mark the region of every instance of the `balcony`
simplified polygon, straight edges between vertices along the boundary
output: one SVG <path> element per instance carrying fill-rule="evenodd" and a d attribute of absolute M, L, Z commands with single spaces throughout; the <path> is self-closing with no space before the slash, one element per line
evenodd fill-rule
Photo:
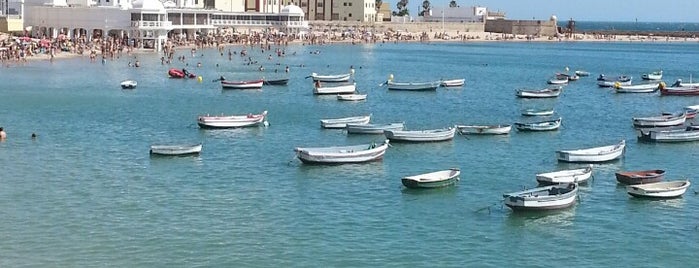
<path fill-rule="evenodd" d="M 168 21 L 131 21 L 131 26 L 136 28 L 143 29 L 172 29 L 172 22 Z"/>

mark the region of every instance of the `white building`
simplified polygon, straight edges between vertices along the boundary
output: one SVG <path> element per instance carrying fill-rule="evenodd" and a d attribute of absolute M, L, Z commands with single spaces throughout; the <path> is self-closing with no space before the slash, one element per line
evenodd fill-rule
<path fill-rule="evenodd" d="M 32 37 L 56 37 L 63 35 L 68 38 L 85 37 L 89 40 L 109 36 L 115 36 L 138 40 L 142 48 L 151 48 L 160 50 L 168 37 L 177 34 L 184 34 L 190 39 L 198 33 L 205 34 L 216 30 L 221 27 L 240 27 L 265 31 L 272 29 L 290 34 L 304 34 L 308 29 L 308 24 L 301 9 L 292 5 L 284 7 L 276 13 L 240 12 L 225 12 L 211 9 L 195 8 L 198 4 L 197 0 L 182 0 L 161 2 L 157 0 L 54 0 L 50 4 L 36 3 L 29 3 L 25 8 L 24 25 L 31 29 Z"/>
<path fill-rule="evenodd" d="M 423 20 L 427 22 L 485 22 L 488 13 L 485 7 L 474 6 L 472 7 L 432 7 L 429 12 L 425 12 Z"/>

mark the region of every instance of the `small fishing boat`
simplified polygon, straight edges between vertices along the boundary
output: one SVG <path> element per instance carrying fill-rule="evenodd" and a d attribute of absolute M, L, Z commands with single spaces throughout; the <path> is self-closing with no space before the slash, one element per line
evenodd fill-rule
<path fill-rule="evenodd" d="M 552 78 L 548 80 L 547 81 L 548 84 L 557 85 L 563 85 L 568 83 L 569 81 L 569 77 L 567 76 L 561 76 L 557 75 Z"/>
<path fill-rule="evenodd" d="M 322 147 L 310 147 L 306 148 L 302 147 L 298 147 L 294 149 L 296 155 L 303 163 L 314 164 L 334 164 L 359 163 L 380 160 L 389 146 L 389 141 L 385 140 L 382 144 L 375 144 L 377 143 L 344 146 Z"/>
<path fill-rule="evenodd" d="M 460 169 L 456 168 L 449 169 L 428 173 L 410 176 L 403 177 L 401 181 L 404 186 L 408 188 L 436 188 L 454 185 L 459 179 L 460 173 Z"/>
<path fill-rule="evenodd" d="M 597 83 L 599 87 L 612 87 L 616 85 L 617 84 L 621 86 L 627 86 L 631 85 L 632 81 L 632 77 L 630 76 L 622 75 L 615 77 L 608 77 L 603 74 L 599 74 L 601 75 L 597 78 Z"/>
<path fill-rule="evenodd" d="M 346 129 L 348 134 L 383 134 L 385 130 L 402 130 L 406 127 L 403 122 L 398 123 L 374 124 L 356 124 L 350 123 L 346 124 Z"/>
<path fill-rule="evenodd" d="M 534 188 L 527 190 L 517 192 L 509 193 L 503 195 L 504 203 L 514 211 L 543 210 L 550 210 L 568 208 L 575 204 L 577 199 L 578 185 L 574 183 L 568 184 L 559 184 Z"/>
<path fill-rule="evenodd" d="M 168 74 L 170 78 L 195 78 L 196 76 L 196 74 L 190 73 L 185 69 L 181 69 L 171 68 L 168 70 Z"/>
<path fill-rule="evenodd" d="M 695 96 L 699 95 L 699 86 L 688 86 L 670 87 L 666 87 L 665 83 L 661 82 L 659 85 L 659 88 L 661 95 L 687 96 Z"/>
<path fill-rule="evenodd" d="M 558 97 L 561 93 L 562 89 L 559 85 L 555 87 L 549 87 L 544 89 L 536 90 L 531 90 L 521 89 L 516 91 L 516 96 L 522 98 L 551 98 Z"/>
<path fill-rule="evenodd" d="M 562 118 L 557 118 L 559 119 L 525 123 L 520 122 L 514 123 L 516 129 L 520 131 L 550 131 L 557 130 L 561 124 Z"/>
<path fill-rule="evenodd" d="M 662 181 L 664 177 L 665 171 L 657 169 L 655 170 L 629 171 L 623 172 L 616 172 L 615 174 L 616 180 L 620 183 L 630 185 L 642 184 L 653 183 L 657 182 Z"/>
<path fill-rule="evenodd" d="M 445 141 L 452 140 L 455 134 L 456 129 L 452 127 L 448 127 L 450 128 L 427 130 L 384 130 L 385 137 L 393 142 L 430 142 Z"/>
<path fill-rule="evenodd" d="M 692 78 L 690 75 L 690 81 L 688 82 L 683 82 L 683 80 L 682 79 L 678 79 L 670 86 L 673 87 L 699 87 L 699 83 L 693 82 L 692 83 Z"/>
<path fill-rule="evenodd" d="M 556 151 L 558 161 L 567 162 L 605 162 L 615 160 L 619 158 L 623 155 L 625 147 L 625 140 L 621 140 L 618 144 L 612 145 L 597 147 L 583 149 L 569 150 L 562 150 Z"/>
<path fill-rule="evenodd" d="M 657 182 L 653 183 L 632 185 L 627 186 L 627 193 L 633 197 L 652 198 L 664 199 L 665 198 L 674 198 L 681 197 L 685 193 L 687 189 L 691 184 L 689 180 L 676 180 L 678 181 Z"/>
<path fill-rule="evenodd" d="M 513 126 L 509 124 L 503 125 L 455 125 L 460 134 L 464 135 L 468 134 L 491 135 L 504 135 L 509 134 Z"/>
<path fill-rule="evenodd" d="M 391 90 L 414 91 L 430 91 L 435 90 L 441 85 L 442 81 L 422 82 L 394 82 L 389 80 L 386 84 L 388 85 L 388 89 Z"/>
<path fill-rule="evenodd" d="M 675 126 L 684 124 L 686 120 L 686 113 L 682 112 L 677 114 L 667 115 L 654 116 L 650 117 L 633 117 L 633 123 L 634 127 L 641 128 L 664 127 Z"/>
<path fill-rule="evenodd" d="M 661 80 L 663 76 L 663 71 L 661 70 L 653 72 L 642 74 L 641 78 L 644 80 Z"/>
<path fill-rule="evenodd" d="M 537 182 L 541 185 L 550 185 L 564 183 L 575 183 L 582 184 L 586 183 L 592 176 L 592 165 L 587 166 L 586 168 L 563 170 L 553 172 L 543 173 L 536 174 L 536 178 Z"/>
<path fill-rule="evenodd" d="M 541 109 L 529 108 L 531 109 L 526 109 L 521 112 L 522 115 L 525 116 L 549 116 L 554 114 L 554 109 Z"/>
<path fill-rule="evenodd" d="M 575 74 L 581 77 L 591 76 L 590 75 L 590 73 L 586 71 L 581 70 L 577 70 L 576 69 Z"/>
<path fill-rule="evenodd" d="M 204 116 L 199 116 L 197 121 L 198 125 L 202 128 L 232 128 L 247 127 L 261 125 L 268 125 L 267 120 L 266 122 L 267 111 L 263 111 L 262 113 L 258 114 L 236 115 L 227 116 L 223 115 L 219 116 L 212 116 L 208 115 Z"/>
<path fill-rule="evenodd" d="M 686 142 L 699 141 L 699 127 L 691 126 L 686 127 L 666 128 L 637 129 L 637 134 L 638 140 L 652 142 Z"/>
<path fill-rule="evenodd" d="M 339 118 L 329 119 L 320 119 L 322 129 L 323 128 L 333 129 L 336 128 L 346 128 L 346 124 L 368 124 L 370 121 L 372 115 L 370 114 L 368 115 Z"/>
<path fill-rule="evenodd" d="M 313 73 L 309 76 L 305 78 L 312 78 L 315 83 L 316 81 L 323 82 L 348 82 L 351 76 L 351 73 L 342 74 L 324 75 L 320 75 L 316 73 Z"/>
<path fill-rule="evenodd" d="M 121 88 L 124 89 L 133 89 L 137 86 L 137 82 L 134 80 L 125 80 L 120 83 Z"/>
<path fill-rule="evenodd" d="M 190 155 L 195 154 L 199 154 L 202 149 L 202 145 L 200 142 L 199 144 L 189 145 L 150 145 L 150 154 L 153 155 L 176 156 Z"/>
<path fill-rule="evenodd" d="M 646 83 L 633 85 L 628 85 L 624 86 L 619 83 L 614 83 L 614 88 L 616 93 L 651 93 L 656 92 L 659 88 L 660 82 L 650 82 Z"/>
<path fill-rule="evenodd" d="M 442 80 L 440 86 L 445 87 L 460 87 L 464 85 L 465 83 L 465 79 L 454 79 L 450 80 Z"/>
<path fill-rule="evenodd" d="M 580 76 L 576 74 L 575 73 L 571 75 L 572 74 L 564 73 L 556 73 L 555 77 L 559 78 L 560 79 L 567 78 L 568 81 L 575 81 L 579 80 Z"/>
<path fill-rule="evenodd" d="M 220 82 L 223 89 L 258 89 L 262 88 L 264 81 L 263 79 L 258 79 L 258 80 L 236 81 L 221 80 Z"/>
<path fill-rule="evenodd" d="M 266 85 L 287 85 L 289 81 L 289 78 L 279 78 L 277 79 L 263 79 L 263 84 Z"/>
<path fill-rule="evenodd" d="M 356 92 L 356 83 L 345 84 L 335 83 L 331 83 L 323 85 L 317 81 L 315 84 L 313 93 L 317 95 L 330 94 L 352 94 Z"/>
<path fill-rule="evenodd" d="M 337 95 L 337 99 L 341 101 L 359 101 L 366 100 L 367 96 L 367 94 L 358 94 L 354 93 L 356 94 L 339 94 Z"/>

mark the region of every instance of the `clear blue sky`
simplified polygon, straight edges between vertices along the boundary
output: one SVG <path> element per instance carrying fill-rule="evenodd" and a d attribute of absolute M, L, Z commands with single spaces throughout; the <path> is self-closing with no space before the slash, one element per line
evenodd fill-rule
<path fill-rule="evenodd" d="M 636 19 L 640 22 L 699 22 L 699 0 L 456 0 L 457 4 L 462 7 L 478 5 L 487 7 L 490 11 L 504 11 L 509 19 L 548 19 L 551 15 L 555 15 L 561 20 L 567 20 L 571 18 L 580 21 L 635 21 Z M 424 0 L 409 0 L 408 8 L 412 16 L 417 16 L 418 8 Z M 447 6 L 451 0 L 429 0 L 433 6 Z M 391 4 L 391 10 L 395 10 L 395 6 L 398 0 L 385 0 Z"/>

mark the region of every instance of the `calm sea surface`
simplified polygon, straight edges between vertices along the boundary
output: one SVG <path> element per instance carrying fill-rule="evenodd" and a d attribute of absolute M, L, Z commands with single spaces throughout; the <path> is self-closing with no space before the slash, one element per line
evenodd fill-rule
<path fill-rule="evenodd" d="M 699 97 L 661 97 L 656 94 L 619 94 L 596 86 L 593 76 L 625 74 L 639 78 L 642 73 L 663 69 L 667 83 L 699 75 L 699 45 L 693 43 L 431 43 L 314 46 L 288 45 L 283 59 L 257 47 L 248 51 L 257 64 L 247 66 L 240 55 L 222 56 L 214 49 L 183 51 L 189 70 L 202 76 L 204 81 L 167 79 L 168 67 L 185 68 L 183 61 L 161 66 L 158 54 L 139 54 L 91 64 L 87 58 L 33 62 L 0 70 L 0 122 L 9 136 L 0 146 L 0 267 L 503 267 L 507 266 L 540 267 L 554 263 L 580 267 L 608 267 L 620 264 L 647 267 L 695 267 L 699 250 L 699 199 L 693 186 L 681 199 L 658 201 L 632 199 L 614 179 L 614 171 L 665 168 L 667 181 L 688 178 L 698 184 L 699 143 L 655 144 L 637 142 L 631 118 L 681 110 L 682 106 L 699 104 Z M 540 133 L 513 133 L 503 137 L 457 137 L 451 142 L 423 144 L 393 144 L 383 161 L 359 165 L 305 166 L 294 158 L 293 147 L 359 144 L 383 140 L 383 136 L 349 136 L 341 130 L 321 130 L 318 119 L 371 114 L 373 123 L 404 121 L 409 129 L 429 129 L 469 123 L 498 124 L 534 120 L 520 116 L 521 108 L 553 107 L 564 122 L 559 131 Z M 581 188 L 580 201 L 573 208 L 554 213 L 516 214 L 502 205 L 502 194 L 535 186 L 535 173 L 581 167 L 557 162 L 554 151 L 612 144 L 626 138 L 627 150 L 623 160 L 594 166 L 594 181 Z M 350 103 L 336 101 L 335 96 L 314 96 L 308 75 L 345 73 L 354 66 L 359 91 L 370 94 L 366 102 Z M 258 113 L 268 109 L 270 127 L 204 131 L 196 126 L 196 115 Z M 559 99 L 527 100 L 514 98 L 516 88 L 544 88 L 546 80 L 566 67 L 593 73 L 566 87 Z M 455 187 L 423 191 L 406 190 L 401 184 L 400 177 L 449 168 L 462 168 L 461 180 Z M 393 92 L 379 86 L 392 73 L 397 81 L 419 81 L 466 77 L 466 87 L 428 92 Z M 224 90 L 211 80 L 223 75 L 230 80 L 283 76 L 285 66 L 290 66 L 290 85 L 246 91 Z M 150 157 L 147 150 L 152 143 L 204 143 L 201 156 L 173 158 Z M 140 85 L 134 90 L 120 90 L 119 81 L 135 78 Z M 143 64 L 139 69 L 126 66 L 137 59 Z"/>

